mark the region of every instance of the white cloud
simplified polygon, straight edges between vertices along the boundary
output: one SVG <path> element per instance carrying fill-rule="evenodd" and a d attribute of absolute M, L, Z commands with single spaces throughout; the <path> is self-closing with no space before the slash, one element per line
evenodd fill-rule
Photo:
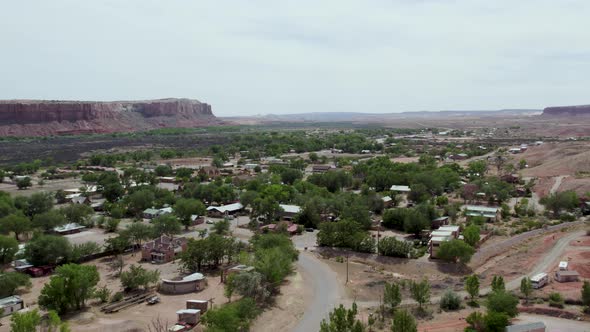
<path fill-rule="evenodd" d="M 212 104 L 215 113 L 225 115 L 333 111 L 391 112 L 412 110 L 465 109 L 486 109 L 588 103 L 587 91 L 590 81 L 590 24 L 587 16 L 590 11 L 590 2 L 537 0 L 507 1 L 453 0 L 281 1 L 148 1 L 144 0 L 110 1 L 13 1 L 3 5 L 0 14 L 0 42 L 3 46 L 0 68 L 0 98 L 90 99 L 99 100 L 181 97 L 195 98 Z"/>

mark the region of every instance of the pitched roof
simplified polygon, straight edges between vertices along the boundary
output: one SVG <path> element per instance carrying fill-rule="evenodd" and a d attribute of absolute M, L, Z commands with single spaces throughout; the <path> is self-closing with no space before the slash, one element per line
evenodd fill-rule
<path fill-rule="evenodd" d="M 216 210 L 222 213 L 228 212 L 232 212 L 240 210 L 244 207 L 241 203 L 238 202 L 236 203 L 220 206 L 211 206 L 207 208 L 207 211 Z"/>

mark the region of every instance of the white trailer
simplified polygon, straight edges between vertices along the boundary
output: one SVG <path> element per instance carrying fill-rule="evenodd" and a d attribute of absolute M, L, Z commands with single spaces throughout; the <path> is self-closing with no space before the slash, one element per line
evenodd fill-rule
<path fill-rule="evenodd" d="M 538 289 L 543 287 L 544 286 L 549 282 L 549 278 L 547 273 L 540 273 L 536 275 L 535 275 L 530 279 L 533 287 L 534 289 Z"/>

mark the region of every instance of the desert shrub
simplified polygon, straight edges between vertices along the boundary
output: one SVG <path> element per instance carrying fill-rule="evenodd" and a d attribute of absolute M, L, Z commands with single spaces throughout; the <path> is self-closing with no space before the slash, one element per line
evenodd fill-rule
<path fill-rule="evenodd" d="M 460 296 L 456 293 L 449 289 L 445 292 L 441 298 L 440 303 L 440 308 L 446 311 L 452 311 L 457 310 L 461 308 L 461 300 Z"/>
<path fill-rule="evenodd" d="M 124 299 L 124 295 L 123 292 L 118 292 L 114 294 L 111 299 L 111 302 L 116 302 L 120 301 Z"/>
<path fill-rule="evenodd" d="M 564 300 L 563 296 L 560 293 L 554 292 L 549 295 L 549 305 L 552 307 L 563 308 L 564 306 Z"/>

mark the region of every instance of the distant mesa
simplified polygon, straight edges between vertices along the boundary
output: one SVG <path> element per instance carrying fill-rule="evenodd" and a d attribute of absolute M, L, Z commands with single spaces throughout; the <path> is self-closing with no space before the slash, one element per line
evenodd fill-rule
<path fill-rule="evenodd" d="M 586 117 L 590 117 L 590 105 L 580 105 L 576 106 L 566 106 L 552 107 L 548 107 L 543 110 L 542 116 L 545 117 L 581 117 L 579 116 Z"/>
<path fill-rule="evenodd" d="M 198 127 L 216 125 L 222 123 L 212 113 L 211 106 L 198 100 L 169 98 L 165 99 L 137 101 L 115 101 L 109 102 L 87 101 L 21 100 L 0 100 L 0 136 L 39 136 L 96 133 L 128 132 L 171 127 Z"/>

